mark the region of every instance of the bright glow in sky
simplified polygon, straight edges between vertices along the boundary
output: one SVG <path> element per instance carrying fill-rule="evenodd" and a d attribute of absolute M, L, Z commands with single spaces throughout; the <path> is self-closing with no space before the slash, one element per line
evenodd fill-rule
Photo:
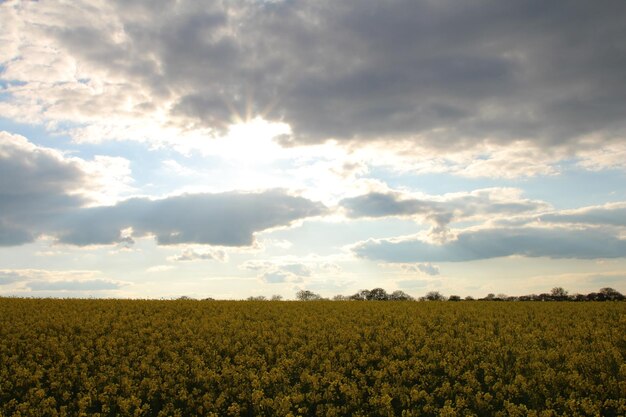
<path fill-rule="evenodd" d="M 0 295 L 74 297 L 190 297 L 236 298 L 278 294 L 290 299 L 302 288 L 327 296 L 348 295 L 365 288 L 401 289 L 416 297 L 434 289 L 448 295 L 524 294 L 546 292 L 557 285 L 582 294 L 607 286 L 626 292 L 626 86 L 622 39 L 626 38 L 626 3 L 621 1 L 562 3 L 478 1 L 473 2 L 393 0 L 374 4 L 348 1 L 196 2 L 99 1 L 43 2 L 0 2 L 0 230 Z"/>

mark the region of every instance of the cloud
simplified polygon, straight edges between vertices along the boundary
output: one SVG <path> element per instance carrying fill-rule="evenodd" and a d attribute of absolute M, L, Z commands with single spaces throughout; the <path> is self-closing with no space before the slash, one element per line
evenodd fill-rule
<path fill-rule="evenodd" d="M 186 249 L 180 254 L 172 257 L 171 260 L 176 261 L 184 261 L 207 260 L 215 260 L 221 262 L 227 261 L 228 257 L 227 253 L 223 250 L 211 249 L 199 252 L 193 249 L 190 248 Z"/>
<path fill-rule="evenodd" d="M 415 217 L 432 224 L 430 234 L 433 239 L 442 242 L 452 237 L 448 228 L 449 224 L 460 221 L 493 219 L 499 217 L 506 217 L 515 216 L 543 211 L 550 207 L 545 202 L 520 198 L 521 190 L 509 188 L 489 188 L 470 192 L 454 193 L 441 196 L 414 196 L 408 193 L 395 191 L 372 192 L 358 196 L 344 199 L 339 203 L 344 209 L 348 217 L 352 218 L 369 217 L 373 218 L 386 217 Z"/>
<path fill-rule="evenodd" d="M 412 279 L 410 280 L 402 280 L 397 282 L 397 286 L 402 289 L 409 290 L 422 290 L 425 288 L 434 284 L 438 284 L 438 281 L 434 281 L 426 279 Z"/>
<path fill-rule="evenodd" d="M 104 291 L 117 290 L 128 284 L 126 283 L 106 278 L 99 278 L 100 272 L 96 271 L 64 270 L 16 269 L 14 270 L 0 270 L 0 285 L 16 284 L 22 289 L 38 292 L 41 291 L 71 291 L 75 292 L 96 291 Z"/>
<path fill-rule="evenodd" d="M 252 245 L 255 232 L 289 224 L 300 219 L 323 214 L 327 210 L 324 206 L 301 197 L 294 197 L 281 190 L 271 190 L 253 193 L 231 192 L 216 194 L 187 194 L 159 199 L 135 198 L 120 201 L 112 191 L 118 183 L 123 190 L 127 181 L 127 161 L 120 158 L 97 157 L 92 161 L 66 157 L 61 152 L 35 145 L 22 136 L 0 132 L 0 245 L 9 246 L 31 242 L 43 234 L 51 235 L 60 242 L 79 246 L 121 243 L 132 244 L 134 238 L 153 234 L 160 244 L 193 243 L 232 246 Z M 114 200 L 111 205 L 101 205 L 103 200 L 108 201 Z"/>
<path fill-rule="evenodd" d="M 10 98 L 0 105 L 0 115 L 34 121 L 73 122 L 75 137 L 172 141 L 190 131 L 218 136 L 232 121 L 256 115 L 289 124 L 293 133 L 284 143 L 320 143 L 332 138 L 342 143 L 372 141 L 404 143 L 441 154 L 491 143 L 503 149 L 522 140 L 526 149 L 557 148 L 574 150 L 608 146 L 622 141 L 626 130 L 623 112 L 626 94 L 623 51 L 615 39 L 626 38 L 622 17 L 626 12 L 626 4 L 618 0 L 569 4 L 518 1 L 505 5 L 495 0 L 483 0 L 459 6 L 457 2 L 398 0 L 373 4 L 325 0 L 313 2 L 232 2 L 198 6 L 192 2 L 164 2 L 156 6 L 151 2 L 112 2 L 64 5 L 20 2 L 4 3 L 0 9 L 2 22 L 12 22 L 3 33 L 2 78 L 15 83 L 5 89 Z M 495 171 L 490 167 L 476 166 L 476 172 Z"/>
<path fill-rule="evenodd" d="M 489 228 L 459 232 L 455 240 L 442 244 L 431 244 L 416 236 L 396 239 L 388 239 L 370 240 L 356 244 L 352 249 L 358 257 L 394 263 L 421 262 L 460 262 L 516 255 L 528 257 L 568 258 L 589 259 L 626 257 L 626 240 L 618 238 L 610 231 L 594 228 L 569 229 L 557 228 Z"/>
<path fill-rule="evenodd" d="M 110 176 L 125 181 L 125 176 L 114 174 L 119 171 L 111 167 L 111 159 L 97 157 L 92 161 L 87 161 L 77 158 L 70 158 L 55 150 L 35 145 L 22 136 L 0 132 L 0 245 L 16 245 L 32 241 L 41 233 L 46 219 L 55 217 L 74 209 L 97 202 L 101 195 L 113 196 L 109 187 L 115 188 L 115 181 Z M 120 157 L 114 164 L 123 164 Z M 108 165 L 110 169 L 103 169 L 103 164 Z"/>
<path fill-rule="evenodd" d="M 170 265 L 156 265 L 146 269 L 146 272 L 153 273 L 165 272 L 170 270 L 174 269 L 174 267 Z"/>
<path fill-rule="evenodd" d="M 34 291 L 96 291 L 117 290 L 125 285 L 121 283 L 100 279 L 95 279 L 93 280 L 79 281 L 75 280 L 57 281 L 34 281 L 26 283 L 26 287 Z"/>
<path fill-rule="evenodd" d="M 266 283 L 301 282 L 312 275 L 312 269 L 307 265 L 302 263 L 290 262 L 268 261 L 249 260 L 243 263 L 240 267 L 241 269 L 255 271 L 259 273 L 259 279 Z"/>
<path fill-rule="evenodd" d="M 288 272 L 283 270 L 276 270 L 274 271 L 269 271 L 262 274 L 260 278 L 263 282 L 271 284 L 279 283 L 292 282 L 302 282 L 302 277 Z"/>
<path fill-rule="evenodd" d="M 232 192 L 213 194 L 188 194 L 156 200 L 144 198 L 134 198 L 120 202 L 114 206 L 95 207 L 76 210 L 53 225 L 53 233 L 60 243 L 82 246 L 100 244 L 112 244 L 120 241 L 120 231 L 132 227 L 132 238 L 154 235 L 159 245 L 169 245 L 190 243 L 225 246 L 248 246 L 253 244 L 254 233 L 279 226 L 289 226 L 292 222 L 308 217 L 324 214 L 326 210 L 324 206 L 301 197 L 294 197 L 278 189 L 255 193 Z"/>
<path fill-rule="evenodd" d="M 569 210 L 544 214 L 538 218 L 541 222 L 554 223 L 566 223 L 592 225 L 598 225 L 619 226 L 626 227 L 626 203 L 621 202 L 619 203 L 610 203 L 603 206 L 590 207 L 574 210 Z"/>
<path fill-rule="evenodd" d="M 303 277 L 307 277 L 311 276 L 311 269 L 307 266 L 303 264 L 299 264 L 298 263 L 294 264 L 290 264 L 282 265 L 281 268 L 283 270 L 291 273 L 298 276 Z"/>
<path fill-rule="evenodd" d="M 440 273 L 439 267 L 430 263 L 421 263 L 417 264 L 401 264 L 401 268 L 405 271 L 410 272 L 420 272 L 427 275 L 434 276 L 439 275 Z"/>
<path fill-rule="evenodd" d="M 411 216 L 439 217 L 465 219 L 475 216 L 490 215 L 515 215 L 544 210 L 549 207 L 545 202 L 520 198 L 521 191 L 513 188 L 490 188 L 477 190 L 471 192 L 453 193 L 442 196 L 421 196 L 417 198 L 408 193 L 395 191 L 373 192 L 355 197 L 343 199 L 340 203 L 350 218 L 369 217 Z"/>
<path fill-rule="evenodd" d="M 18 273 L 14 271 L 0 271 L 0 285 L 5 285 L 20 281 L 23 277 Z"/>

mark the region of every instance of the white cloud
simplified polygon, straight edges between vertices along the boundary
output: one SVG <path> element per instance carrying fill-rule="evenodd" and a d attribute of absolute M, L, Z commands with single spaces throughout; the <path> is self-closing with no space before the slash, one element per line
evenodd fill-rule
<path fill-rule="evenodd" d="M 157 273 L 169 271 L 174 269 L 174 266 L 170 265 L 156 265 L 146 269 L 146 272 L 151 273 Z"/>
<path fill-rule="evenodd" d="M 418 263 L 416 264 L 400 264 L 401 269 L 408 272 L 418 272 L 422 273 L 426 275 L 435 276 L 440 274 L 439 266 L 428 263 Z"/>
<path fill-rule="evenodd" d="M 76 280 L 52 281 L 34 281 L 26 283 L 26 287 L 33 291 L 101 291 L 118 290 L 124 285 L 117 282 L 99 279 L 95 279 L 93 280 L 78 281 Z"/>
<path fill-rule="evenodd" d="M 213 260 L 221 262 L 225 262 L 229 259 L 226 251 L 219 249 L 214 249 L 196 250 L 192 248 L 187 248 L 181 253 L 170 258 L 169 259 L 173 261 L 184 261 L 207 260 Z"/>
<path fill-rule="evenodd" d="M 22 280 L 22 277 L 18 272 L 14 271 L 4 271 L 0 270 L 0 285 L 12 284 L 13 283 Z"/>
<path fill-rule="evenodd" d="M 265 260 L 249 260 L 240 265 L 240 269 L 254 271 L 258 273 L 258 278 L 263 282 L 270 283 L 303 282 L 304 279 L 312 276 L 312 269 L 308 264 L 287 261 Z"/>
<path fill-rule="evenodd" d="M 102 274 L 98 271 L 63 270 L 19 269 L 12 270 L 0 270 L 0 285 L 11 286 L 3 290 L 11 292 L 17 291 L 48 292 L 74 292 L 83 293 L 109 291 L 116 291 L 129 284 L 124 282 L 101 277 Z"/>
<path fill-rule="evenodd" d="M 303 277 L 293 273 L 287 272 L 289 271 L 279 269 L 265 272 L 259 277 L 263 282 L 270 284 L 274 284 L 290 282 L 302 282 Z"/>

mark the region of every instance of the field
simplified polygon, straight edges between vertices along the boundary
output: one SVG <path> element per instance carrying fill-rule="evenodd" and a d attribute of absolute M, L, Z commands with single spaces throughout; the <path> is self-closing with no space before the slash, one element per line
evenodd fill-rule
<path fill-rule="evenodd" d="M 305 302 L 86 300 L 45 300 L 0 298 L 0 416 L 113 415 L 201 415 L 438 416 L 595 416 L 626 416 L 626 303 L 512 302 L 375 302 L 323 301 Z"/>

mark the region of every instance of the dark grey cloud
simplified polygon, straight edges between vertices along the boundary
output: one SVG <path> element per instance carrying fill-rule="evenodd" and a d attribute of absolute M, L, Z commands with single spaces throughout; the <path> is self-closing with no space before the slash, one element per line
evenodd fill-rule
<path fill-rule="evenodd" d="M 395 263 L 418 262 L 459 262 L 517 255 L 528 257 L 568 258 L 589 259 L 626 257 L 626 240 L 620 239 L 610 232 L 599 229 L 579 229 L 519 228 L 515 229 L 495 228 L 460 232 L 456 239 L 441 245 L 428 243 L 417 238 L 370 240 L 355 245 L 352 250 L 358 257 Z"/>
<path fill-rule="evenodd" d="M 146 1 L 107 3 L 107 10 L 84 9 L 79 20 L 68 15 L 66 23 L 46 28 L 68 53 L 109 73 L 149 88 L 154 100 L 175 100 L 172 112 L 201 126 L 218 127 L 230 118 L 233 108 L 244 114 L 246 106 L 257 113 L 270 109 L 266 117 L 291 124 L 296 142 L 319 142 L 325 140 L 412 138 L 432 147 L 467 146 L 486 137 L 503 143 L 523 137 L 542 145 L 571 143 L 584 134 L 599 133 L 604 141 L 617 140 L 625 133 L 626 85 L 626 48 L 620 40 L 626 38 L 626 3 L 620 0 L 559 2 L 479 0 L 464 4 L 449 0 L 433 1 L 396 0 L 377 2 L 319 0 L 314 2 L 279 1 L 275 2 L 253 1 L 215 2 L 199 6 L 193 2 L 165 2 L 158 6 Z M 113 23 L 90 25 L 88 19 Z M 120 29 L 124 36 L 110 30 L 112 26 Z"/>
<path fill-rule="evenodd" d="M 59 153 L 50 149 L 35 146 L 22 137 L 0 132 L 0 246 L 18 245 L 32 241 L 41 231 L 44 220 L 85 204 L 87 200 L 76 193 L 81 189 L 89 187 L 89 179 L 78 162 L 64 157 Z"/>
<path fill-rule="evenodd" d="M 399 193 L 392 193 L 372 192 L 367 194 L 342 200 L 340 204 L 347 212 L 348 216 L 352 218 L 365 217 L 409 216 L 419 214 L 430 213 L 437 210 L 437 203 L 432 201 L 413 199 L 403 199 Z"/>
<path fill-rule="evenodd" d="M 227 246 L 244 246 L 253 244 L 253 233 L 275 227 L 289 225 L 294 221 L 323 214 L 326 208 L 321 204 L 303 198 L 291 196 L 279 189 L 256 193 L 246 193 L 232 192 L 216 194 L 190 194 L 170 197 L 159 200 L 152 200 L 145 198 L 135 198 L 123 201 L 113 206 L 86 208 L 67 213 L 63 218 L 59 218 L 51 227 L 59 242 L 80 246 L 99 244 L 113 244 L 121 241 L 121 230 L 132 228 L 133 232 L 132 237 L 154 235 L 159 245 L 191 243 Z"/>

